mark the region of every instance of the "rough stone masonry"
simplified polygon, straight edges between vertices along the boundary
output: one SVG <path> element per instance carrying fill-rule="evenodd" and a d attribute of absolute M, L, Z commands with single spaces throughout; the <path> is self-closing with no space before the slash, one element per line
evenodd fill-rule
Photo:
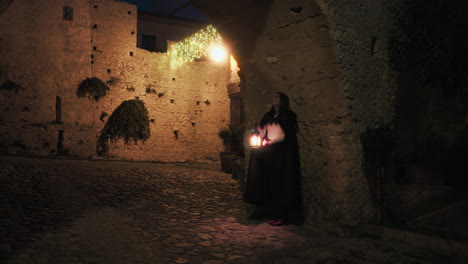
<path fill-rule="evenodd" d="M 229 124 L 229 100 L 227 88 L 231 76 L 229 61 L 219 64 L 208 61 L 195 62 L 176 68 L 171 67 L 171 56 L 167 53 L 150 52 L 136 47 L 136 6 L 122 2 L 103 0 L 89 1 L 71 0 L 34 1 L 16 0 L 0 16 L 1 33 L 0 50 L 0 84 L 10 80 L 20 87 L 16 90 L 1 90 L 1 145 L 12 153 L 22 153 L 46 155 L 58 153 L 58 140 L 69 155 L 83 157 L 96 157 L 96 140 L 108 118 L 123 101 L 136 98 L 143 101 L 149 112 L 151 136 L 146 142 L 126 144 L 118 140 L 109 146 L 109 157 L 139 160 L 155 160 L 169 162 L 213 162 L 218 160 L 222 145 L 217 133 Z M 77 97 L 76 91 L 81 81 L 89 77 L 97 77 L 107 84 L 111 90 L 99 101 Z M 72 8 L 72 20 L 63 19 L 63 8 Z M 56 120 L 57 111 L 61 112 L 61 120 Z"/>

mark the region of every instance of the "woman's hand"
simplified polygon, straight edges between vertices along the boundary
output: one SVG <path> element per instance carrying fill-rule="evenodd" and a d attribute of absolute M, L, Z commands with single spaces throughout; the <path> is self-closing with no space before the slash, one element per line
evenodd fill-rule
<path fill-rule="evenodd" d="M 262 142 L 262 146 L 266 146 L 272 143 L 273 142 L 269 139 L 263 139 Z"/>
<path fill-rule="evenodd" d="M 267 131 L 267 126 L 266 126 L 262 129 L 259 124 L 260 123 L 256 123 L 255 125 L 256 129 L 259 133 L 260 138 L 264 138 L 265 137 L 266 129 Z"/>
<path fill-rule="evenodd" d="M 270 144 L 278 142 L 282 142 L 284 140 L 285 136 L 284 132 L 279 124 L 273 123 L 269 124 L 267 124 L 264 128 L 265 131 L 268 131 L 268 137 L 269 141 L 268 143 Z"/>

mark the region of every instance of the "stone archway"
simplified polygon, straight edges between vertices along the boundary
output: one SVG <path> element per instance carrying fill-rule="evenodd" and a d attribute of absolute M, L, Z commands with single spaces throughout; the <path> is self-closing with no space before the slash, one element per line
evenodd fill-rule
<path fill-rule="evenodd" d="M 358 129 L 354 129 L 351 114 L 352 108 L 347 97 L 339 52 L 330 34 L 327 20 L 318 5 L 312 1 L 242 1 L 233 6 L 226 2 L 218 3 L 194 0 L 194 3 L 216 22 L 219 29 L 230 43 L 240 67 L 241 91 L 245 106 L 245 123 L 247 128 L 252 127 L 268 109 L 273 94 L 278 90 L 290 95 L 292 109 L 297 113 L 301 130 L 299 135 L 304 197 L 307 224 L 322 227 L 331 231 L 340 232 L 342 226 L 352 226 L 370 219 L 373 211 L 369 196 L 368 185 L 361 167 L 362 152 Z"/>

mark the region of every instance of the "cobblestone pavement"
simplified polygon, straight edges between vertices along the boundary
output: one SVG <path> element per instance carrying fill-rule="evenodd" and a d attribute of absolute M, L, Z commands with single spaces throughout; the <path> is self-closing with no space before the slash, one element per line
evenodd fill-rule
<path fill-rule="evenodd" d="M 241 201 L 237 182 L 227 174 L 217 171 L 215 167 L 146 163 L 48 159 L 0 156 L 0 263 L 203 263 L 207 264 L 226 263 L 396 263 L 451 263 L 451 256 L 397 242 L 376 240 L 369 238 L 340 238 L 311 232 L 300 226 L 272 227 L 263 222 L 247 220 L 251 209 Z"/>

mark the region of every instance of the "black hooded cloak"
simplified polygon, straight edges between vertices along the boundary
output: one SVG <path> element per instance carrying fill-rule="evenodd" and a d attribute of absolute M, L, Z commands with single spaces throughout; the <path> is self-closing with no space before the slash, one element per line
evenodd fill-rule
<path fill-rule="evenodd" d="M 273 209 L 273 214 L 279 216 L 290 209 L 299 207 L 301 203 L 300 176 L 300 169 L 299 154 L 297 138 L 298 127 L 296 114 L 288 109 L 275 117 L 275 111 L 273 110 L 266 113 L 263 117 L 260 124 L 261 128 L 270 123 L 274 123 L 279 124 L 285 135 L 284 140 L 279 142 L 255 149 L 252 149 L 251 153 L 243 198 L 245 202 L 256 205 L 271 205 Z"/>

